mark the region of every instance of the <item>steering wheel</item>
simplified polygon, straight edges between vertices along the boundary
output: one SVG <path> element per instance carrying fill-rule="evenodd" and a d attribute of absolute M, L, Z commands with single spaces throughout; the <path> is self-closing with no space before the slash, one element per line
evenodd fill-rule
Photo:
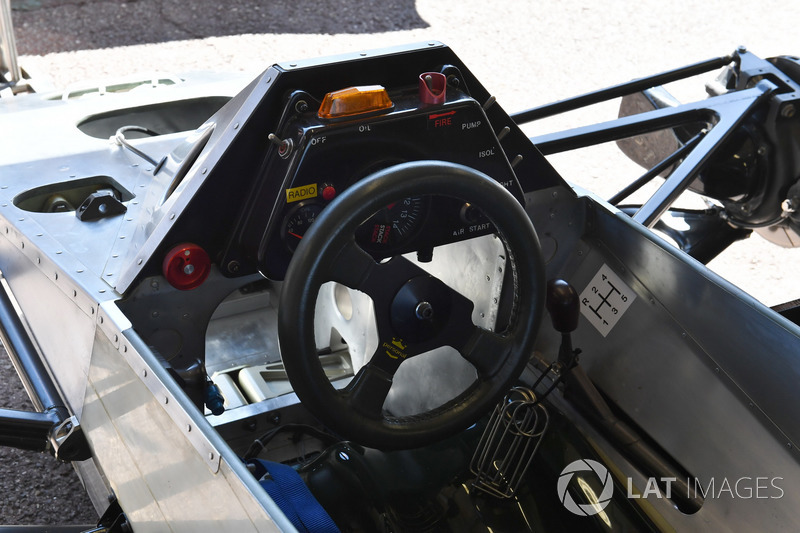
<path fill-rule="evenodd" d="M 320 421 L 342 436 L 367 446 L 382 449 L 408 449 L 433 443 L 468 427 L 486 413 L 520 375 L 531 354 L 544 308 L 544 264 L 537 235 L 523 207 L 504 187 L 481 172 L 465 166 L 439 161 L 421 161 L 401 164 L 379 171 L 356 183 L 328 205 L 305 234 L 293 255 L 281 292 L 278 317 L 280 352 L 289 380 L 301 401 Z M 355 242 L 355 230 L 379 209 L 403 198 L 425 195 L 448 196 L 478 206 L 492 223 L 505 246 L 514 285 L 511 319 L 504 332 L 493 332 L 472 323 L 473 302 L 401 255 L 379 263 Z M 314 335 L 315 306 L 320 286 L 330 280 L 368 294 L 373 300 L 379 348 L 343 390 L 337 390 L 330 383 L 321 366 Z M 410 416 L 393 416 L 382 409 L 398 367 L 406 360 L 441 346 L 452 346 L 475 368 L 478 378 L 462 393 L 433 410 Z"/>

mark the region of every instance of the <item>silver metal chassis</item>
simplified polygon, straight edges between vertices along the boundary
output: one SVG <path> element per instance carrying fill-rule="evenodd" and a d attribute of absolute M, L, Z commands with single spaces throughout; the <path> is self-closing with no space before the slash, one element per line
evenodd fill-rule
<path fill-rule="evenodd" d="M 93 99 L 53 100 L 38 96 L 15 99 L 0 114 L 0 131 L 17 131 L 4 145 L 0 170 L 0 268 L 20 306 L 39 349 L 72 413 L 77 417 L 93 451 L 93 459 L 77 467 L 89 478 L 97 508 L 112 489 L 136 531 L 163 531 L 166 522 L 173 531 L 265 531 L 292 530 L 288 522 L 215 428 L 297 402 L 293 393 L 232 409 L 218 419 L 199 412 L 132 327 L 132 319 L 121 312 L 118 302 L 135 278 L 142 258 L 153 251 L 171 216 L 186 206 L 199 182 L 190 180 L 163 207 L 159 202 L 166 183 L 155 183 L 139 157 L 107 141 L 86 136 L 75 127 L 83 118 L 110 110 L 207 95 L 233 95 L 243 84 L 242 80 L 216 84 L 202 79 L 176 86 Z M 642 502 L 646 513 L 657 523 L 683 531 L 717 529 L 800 529 L 800 472 L 796 448 L 800 443 L 798 328 L 598 199 L 576 194 L 566 185 L 529 194 L 527 208 L 543 243 L 549 277 L 565 277 L 581 292 L 605 263 L 637 294 L 632 306 L 608 335 L 604 337 L 582 318 L 573 342 L 583 349 L 582 363 L 601 390 L 674 458 L 698 479 L 781 477 L 783 498 L 769 500 L 712 498 L 694 515 L 682 515 L 665 499 Z M 133 194 L 125 216 L 82 223 L 71 213 L 34 213 L 16 207 L 15 198 L 31 189 L 96 176 L 109 176 Z M 498 288 L 464 280 L 464 263 L 473 262 L 479 278 L 497 268 L 490 243 L 474 254 L 466 244 L 442 272 L 486 300 L 477 311 L 491 322 Z M 564 404 L 563 409 L 613 467 L 617 479 L 631 478 L 641 492 L 646 478 L 578 414 Z M 224 351 L 243 346 L 232 341 L 222 315 L 212 321 L 206 341 L 211 365 L 222 371 L 228 363 Z M 185 141 L 186 132 L 135 141 L 146 153 L 166 154 Z M 277 300 L 279 284 L 274 284 L 261 301 L 242 314 L 257 323 Z M 560 336 L 543 326 L 536 352 L 545 359 L 553 359 Z M 343 335 L 348 326 L 362 332 L 369 319 L 343 324 L 333 308 L 319 310 Z M 258 341 L 263 346 L 277 346 L 275 329 L 266 324 Z M 197 177 L 216 154 L 204 154 L 192 171 Z M 258 82 L 268 85 L 269 70 Z M 258 352 L 255 359 L 274 356 Z"/>

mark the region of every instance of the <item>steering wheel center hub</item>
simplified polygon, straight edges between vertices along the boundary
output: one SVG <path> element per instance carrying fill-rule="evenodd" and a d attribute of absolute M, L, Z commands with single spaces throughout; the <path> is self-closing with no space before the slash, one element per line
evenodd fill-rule
<path fill-rule="evenodd" d="M 438 279 L 431 276 L 420 276 L 412 279 L 405 283 L 396 294 L 391 304 L 390 313 L 392 327 L 397 334 L 408 342 L 416 343 L 426 341 L 431 339 L 441 332 L 447 322 L 452 305 L 451 291 L 445 284 Z"/>

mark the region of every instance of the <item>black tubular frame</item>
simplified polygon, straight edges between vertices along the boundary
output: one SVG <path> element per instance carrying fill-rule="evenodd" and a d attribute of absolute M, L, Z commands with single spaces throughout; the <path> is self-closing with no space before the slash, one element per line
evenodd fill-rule
<path fill-rule="evenodd" d="M 544 155 L 568 151 L 680 126 L 702 124 L 707 127 L 700 136 L 691 140 L 692 150 L 680 150 L 668 158 L 672 162 L 677 159 L 683 159 L 655 193 L 638 210 L 631 218 L 651 229 L 694 180 L 707 162 L 741 124 L 778 90 L 778 85 L 764 78 L 754 86 L 712 97 L 703 101 L 659 109 L 600 123 L 530 138 Z M 736 62 L 741 65 L 744 55 L 750 61 L 764 62 L 741 48 L 731 55 L 712 59 L 560 101 L 513 114 L 511 118 L 519 125 L 602 102 L 629 95 L 667 83 L 689 78 Z M 665 160 L 613 197 L 618 202 L 658 174 L 654 168 L 666 168 Z"/>
<path fill-rule="evenodd" d="M 0 409 L 0 445 L 41 452 L 48 451 L 58 456 L 58 450 L 54 444 L 62 428 L 69 434 L 73 429 L 70 414 L 53 381 L 42 361 L 17 312 L 4 285 L 0 289 L 0 338 L 36 410 L 35 412 L 10 409 Z M 69 447 L 70 451 L 66 457 L 59 457 L 65 460 L 84 458 L 86 454 L 85 446 L 76 445 L 74 438 Z"/>

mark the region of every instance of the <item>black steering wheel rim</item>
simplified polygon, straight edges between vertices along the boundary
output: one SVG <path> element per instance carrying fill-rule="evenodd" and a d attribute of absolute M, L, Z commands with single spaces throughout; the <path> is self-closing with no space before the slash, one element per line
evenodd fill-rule
<path fill-rule="evenodd" d="M 296 249 L 281 290 L 278 321 L 280 349 L 289 380 L 301 401 L 319 420 L 344 437 L 367 446 L 384 449 L 414 448 L 440 440 L 475 423 L 504 394 L 521 373 L 531 354 L 544 309 L 544 264 L 537 235 L 523 207 L 502 185 L 473 168 L 441 161 L 421 161 L 401 164 L 379 171 L 356 183 L 329 204 L 317 218 Z M 514 308 L 512 320 L 504 332 L 493 334 L 471 324 L 471 307 L 460 302 L 458 293 L 452 296 L 461 316 L 452 319 L 450 328 L 468 329 L 463 346 L 454 347 L 478 369 L 478 379 L 463 393 L 436 409 L 417 415 L 401 417 L 386 416 L 375 403 L 383 392 L 372 393 L 372 389 L 391 386 L 392 371 L 366 365 L 352 381 L 349 390 L 339 391 L 330 384 L 319 362 L 314 335 L 314 317 L 317 296 L 322 283 L 335 281 L 366 292 L 375 300 L 380 289 L 373 280 L 376 268 L 396 278 L 394 287 L 399 287 L 424 272 L 401 256 L 379 264 L 355 244 L 355 230 L 376 211 L 402 198 L 423 195 L 454 197 L 478 206 L 493 224 L 504 243 L 513 270 Z M 380 342 L 386 346 L 394 331 L 386 320 L 382 320 L 384 304 L 375 303 Z M 411 356 L 432 348 L 421 342 L 408 349 Z M 452 330 L 449 337 L 441 335 L 431 340 L 432 344 L 453 338 Z M 393 359 L 405 359 L 406 354 L 394 355 L 385 350 Z M 359 394 L 368 399 L 362 403 Z M 499 357 L 486 352 L 499 352 Z"/>

